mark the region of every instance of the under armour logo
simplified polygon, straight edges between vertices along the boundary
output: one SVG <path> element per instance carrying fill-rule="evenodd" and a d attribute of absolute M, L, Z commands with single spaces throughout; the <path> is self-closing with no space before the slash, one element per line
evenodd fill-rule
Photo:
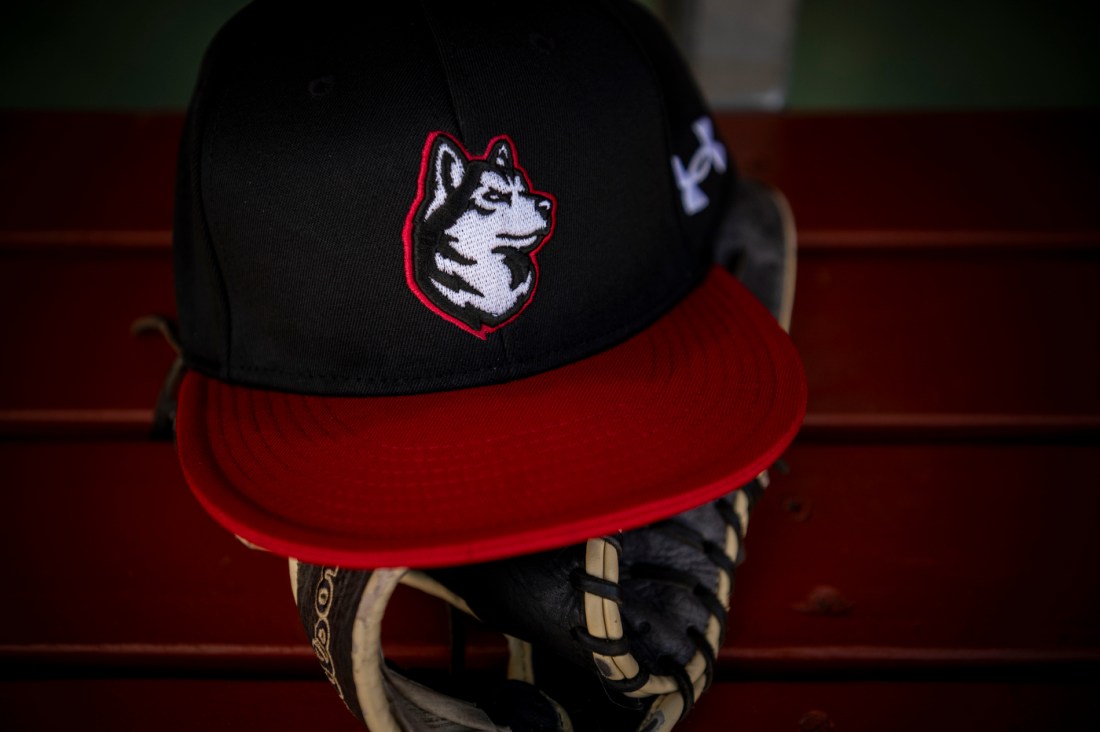
<path fill-rule="evenodd" d="M 672 164 L 677 186 L 681 194 L 683 208 L 688 215 L 693 215 L 703 210 L 709 203 L 709 199 L 699 186 L 710 174 L 713 168 L 720 172 L 725 172 L 727 163 L 726 150 L 715 138 L 711 119 L 704 115 L 693 123 L 692 128 L 700 144 L 686 168 L 678 155 L 672 157 Z"/>

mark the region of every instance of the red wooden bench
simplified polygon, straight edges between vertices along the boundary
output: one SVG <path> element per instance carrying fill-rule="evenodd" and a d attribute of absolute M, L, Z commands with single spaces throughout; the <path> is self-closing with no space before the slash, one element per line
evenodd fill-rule
<path fill-rule="evenodd" d="M 753 520 L 716 682 L 683 729 L 801 730 L 881 730 L 1058 729 L 1093 718 L 1092 699 L 1100 689 L 1100 285 L 1100 113 L 1031 112 L 1007 114 L 724 116 L 720 124 L 744 171 L 784 189 L 798 218 L 801 248 L 792 334 L 805 361 L 811 394 L 806 424 Z M 0 611 L 0 729 L 123 729 L 358 728 L 325 683 L 298 622 L 283 560 L 246 549 L 204 515 L 181 480 L 172 445 L 147 439 L 152 407 L 173 355 L 163 341 L 129 334 L 137 316 L 174 312 L 169 232 L 179 116 L 10 112 L 0 115 L 0 541 L 9 566 Z M 442 607 L 405 593 L 387 628 L 387 654 L 403 665 L 443 668 L 449 658 Z M 491 670 L 504 659 L 501 643 L 474 632 L 469 664 Z"/>

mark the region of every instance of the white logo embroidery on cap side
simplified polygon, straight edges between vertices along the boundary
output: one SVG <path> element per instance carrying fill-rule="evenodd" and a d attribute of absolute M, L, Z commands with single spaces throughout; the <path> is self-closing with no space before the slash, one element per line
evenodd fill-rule
<path fill-rule="evenodd" d="M 688 215 L 693 215 L 703 210 L 709 203 L 709 199 L 699 186 L 710 174 L 713 169 L 724 173 L 727 165 L 726 149 L 715 138 L 711 119 L 706 116 L 698 118 L 691 126 L 701 146 L 695 151 L 686 169 L 679 156 L 672 156 L 672 164 L 677 186 L 680 191 L 683 208 Z"/>

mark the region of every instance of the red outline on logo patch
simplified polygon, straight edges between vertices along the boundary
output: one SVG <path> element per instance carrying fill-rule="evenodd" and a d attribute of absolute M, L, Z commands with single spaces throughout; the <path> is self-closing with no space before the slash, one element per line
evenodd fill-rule
<path fill-rule="evenodd" d="M 489 140 L 483 156 L 473 157 L 462 144 L 451 135 L 442 131 L 434 131 L 428 135 L 422 152 L 417 195 L 408 212 L 402 233 L 404 247 L 405 269 L 407 285 L 424 305 L 441 317 L 483 340 L 487 339 L 487 334 L 509 324 L 522 314 L 533 300 L 539 283 L 539 267 L 537 255 L 555 231 L 558 202 L 553 194 L 535 189 L 525 169 L 519 165 L 515 142 L 507 135 L 499 135 Z M 440 309 L 418 287 L 414 277 L 412 233 L 416 214 L 425 196 L 425 185 L 431 147 L 439 135 L 445 136 L 458 147 L 468 161 L 487 160 L 494 145 L 501 140 L 507 141 L 513 154 L 513 167 L 522 175 L 530 193 L 548 198 L 553 203 L 550 215 L 550 228 L 530 254 L 534 268 L 535 276 L 531 291 L 520 310 L 505 321 L 495 326 L 482 325 L 480 329 L 475 330 L 465 323 Z"/>

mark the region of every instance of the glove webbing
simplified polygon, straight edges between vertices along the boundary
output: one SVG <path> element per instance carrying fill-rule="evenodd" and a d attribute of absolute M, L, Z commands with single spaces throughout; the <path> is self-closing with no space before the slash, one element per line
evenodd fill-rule
<path fill-rule="evenodd" d="M 716 589 L 705 587 L 689 574 L 672 568 L 640 564 L 631 569 L 631 576 L 679 584 L 694 592 L 710 613 L 706 629 L 690 628 L 688 632 L 698 651 L 684 667 L 668 659 L 655 675 L 642 668 L 630 652 L 621 617 L 620 564 L 622 545 L 614 536 L 588 540 L 586 547 L 585 573 L 573 576 L 573 583 L 584 596 L 584 627 L 574 628 L 574 637 L 590 651 L 606 687 L 632 698 L 658 697 L 651 707 L 646 719 L 659 719 L 657 729 L 668 728 L 690 710 L 713 678 L 715 656 L 723 641 L 724 623 L 733 584 L 733 569 L 744 560 L 742 546 L 751 509 L 769 482 L 766 470 L 753 483 L 713 504 L 726 525 L 724 545 L 720 547 L 706 540 L 693 528 L 671 521 L 660 524 L 660 529 L 702 549 L 719 570 Z"/>

